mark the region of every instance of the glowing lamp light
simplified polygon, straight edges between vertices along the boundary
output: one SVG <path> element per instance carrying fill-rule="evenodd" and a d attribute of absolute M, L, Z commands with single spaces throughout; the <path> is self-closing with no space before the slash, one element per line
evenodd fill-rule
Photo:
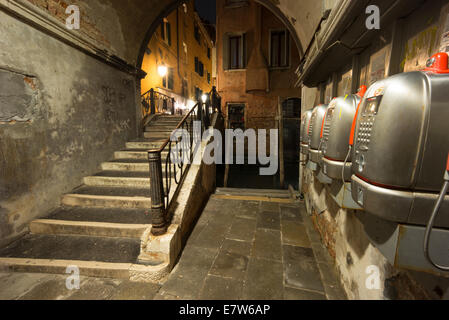
<path fill-rule="evenodd" d="M 162 65 L 161 64 L 158 68 L 158 72 L 161 77 L 165 77 L 167 74 L 168 70 L 166 66 Z"/>
<path fill-rule="evenodd" d="M 205 103 L 206 103 L 208 99 L 208 96 L 205 94 L 203 94 L 201 98 L 204 104 Z"/>

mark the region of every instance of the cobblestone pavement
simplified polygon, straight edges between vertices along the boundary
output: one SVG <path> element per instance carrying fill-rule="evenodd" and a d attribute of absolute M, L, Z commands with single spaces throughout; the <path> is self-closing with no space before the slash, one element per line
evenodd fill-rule
<path fill-rule="evenodd" d="M 219 199 L 212 197 L 192 233 L 177 265 L 155 298 L 160 299 L 247 300 L 338 300 L 347 299 L 340 285 L 330 257 L 322 245 L 318 234 L 313 228 L 311 220 L 306 215 L 304 205 L 297 203 L 289 204 L 270 202 Z"/>

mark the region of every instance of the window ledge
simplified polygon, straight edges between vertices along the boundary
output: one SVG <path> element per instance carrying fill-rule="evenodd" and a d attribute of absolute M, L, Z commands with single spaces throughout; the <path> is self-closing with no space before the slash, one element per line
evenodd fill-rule
<path fill-rule="evenodd" d="M 269 67 L 269 70 L 276 71 L 283 71 L 291 69 L 291 66 L 286 66 L 284 67 Z"/>
<path fill-rule="evenodd" d="M 248 70 L 245 68 L 241 69 L 227 69 L 223 71 L 225 72 L 242 72 Z"/>
<path fill-rule="evenodd" d="M 225 4 L 224 8 L 226 9 L 230 9 L 244 7 L 250 6 L 249 5 L 248 1 L 242 0 L 241 2 L 233 3 L 231 3 Z"/>

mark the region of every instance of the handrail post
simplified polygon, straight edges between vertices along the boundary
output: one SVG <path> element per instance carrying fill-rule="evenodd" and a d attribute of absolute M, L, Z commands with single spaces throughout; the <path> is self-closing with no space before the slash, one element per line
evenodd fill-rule
<path fill-rule="evenodd" d="M 152 228 L 151 233 L 155 236 L 159 236 L 165 234 L 167 230 L 166 212 L 165 203 L 165 197 L 163 183 L 161 151 L 149 151 L 148 155 L 150 175 L 151 204 Z"/>
<path fill-rule="evenodd" d="M 222 102 L 222 98 L 220 97 L 218 97 L 217 101 L 217 105 L 218 113 L 221 114 L 222 114 L 222 108 L 221 104 Z"/>
<path fill-rule="evenodd" d="M 156 113 L 155 98 L 155 96 L 154 89 L 150 89 L 150 105 L 151 113 L 152 115 Z"/>
<path fill-rule="evenodd" d="M 205 128 L 207 128 L 209 127 L 211 122 L 210 117 L 210 97 L 204 105 L 205 105 L 205 115 L 206 113 L 205 120 Z"/>
<path fill-rule="evenodd" d="M 215 111 L 221 114 L 221 98 L 218 93 L 215 86 L 213 86 L 211 93 L 211 97 L 212 105 Z"/>
<path fill-rule="evenodd" d="M 201 121 L 202 124 L 203 120 L 203 103 L 200 101 L 198 101 L 198 119 L 196 120 Z"/>

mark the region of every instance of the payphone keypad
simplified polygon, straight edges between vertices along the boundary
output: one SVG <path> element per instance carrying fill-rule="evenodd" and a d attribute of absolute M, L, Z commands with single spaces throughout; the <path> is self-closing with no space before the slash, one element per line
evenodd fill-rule
<path fill-rule="evenodd" d="M 375 120 L 374 117 L 370 117 L 366 119 L 363 119 L 366 121 L 361 122 L 358 134 L 358 138 L 357 140 L 358 144 L 364 145 L 368 146 L 371 141 L 372 129 L 373 129 Z"/>

